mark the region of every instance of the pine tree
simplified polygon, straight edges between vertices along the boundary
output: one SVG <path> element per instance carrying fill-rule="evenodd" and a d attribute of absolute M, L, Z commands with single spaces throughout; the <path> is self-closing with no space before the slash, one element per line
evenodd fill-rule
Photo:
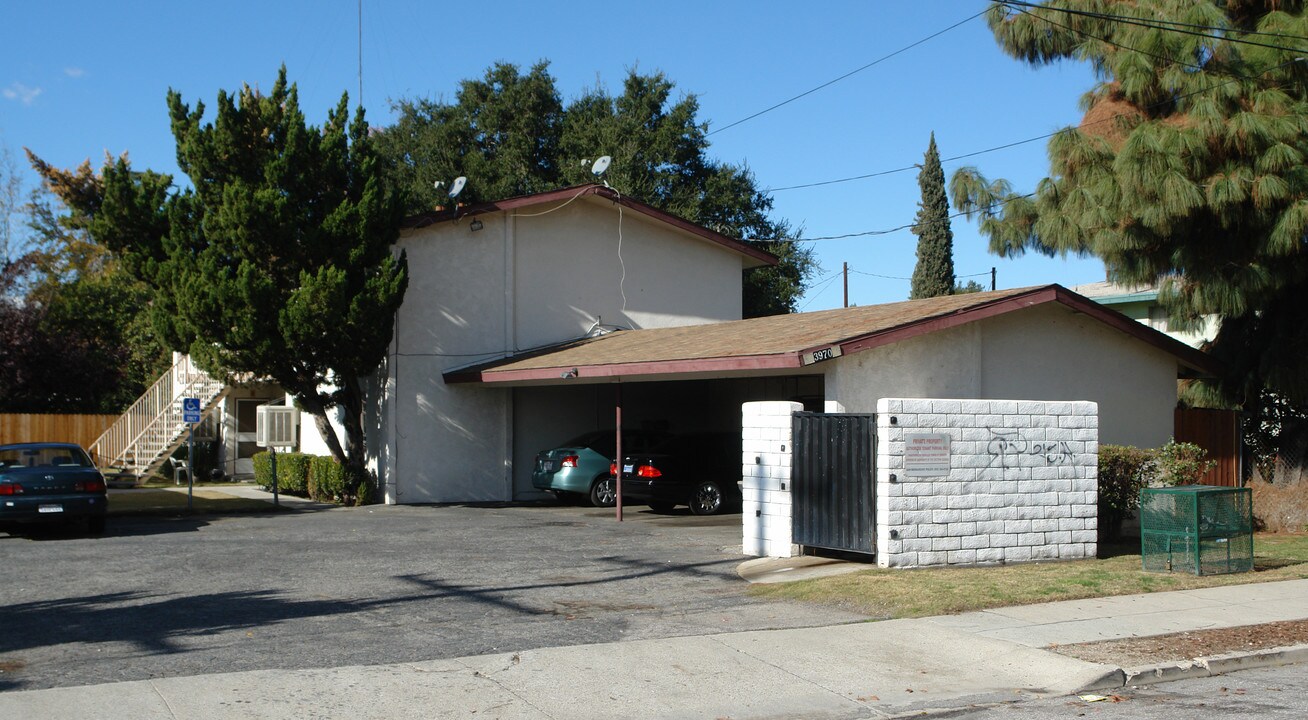
<path fill-rule="evenodd" d="M 90 224 L 92 235 L 118 253 L 156 292 L 151 311 L 155 328 L 176 348 L 186 350 L 204 368 L 225 377 L 248 375 L 275 380 L 313 417 L 334 458 L 346 465 L 352 484 L 364 478 L 363 381 L 378 368 L 392 335 L 393 319 L 408 286 L 405 255 L 391 255 L 404 207 L 387 187 L 361 107 L 350 121 L 345 95 L 321 128 L 307 125 L 284 67 L 267 96 L 246 86 L 238 95 L 218 94 L 216 119 L 206 124 L 202 102 L 192 110 L 175 91 L 167 97 L 179 162 L 191 185 L 177 195 L 158 195 L 160 176 L 134 172 L 123 158 L 105 168 L 103 200 Z M 343 445 L 327 419 L 327 411 L 342 408 Z"/>
<path fill-rule="evenodd" d="M 1308 69 L 1298 37 L 1308 36 L 1304 3 L 1278 0 L 1165 0 L 1147 3 L 1104 3 L 1099 0 L 1058 0 L 1033 8 L 993 4 L 987 18 L 1001 49 L 1035 66 L 1070 60 L 1090 62 L 1101 79 L 1084 97 L 1080 126 L 1064 129 L 1049 140 L 1050 175 L 1026 196 L 1001 179 L 992 183 L 973 167 L 958 170 L 950 183 L 954 205 L 980 218 L 980 231 L 989 237 L 992 252 L 1011 258 L 1030 250 L 1044 254 L 1093 254 L 1103 260 L 1110 279 L 1127 284 L 1157 284 L 1175 323 L 1193 323 L 1212 313 L 1220 319 L 1220 329 L 1209 350 L 1228 367 L 1213 399 L 1252 405 L 1268 389 L 1300 403 L 1308 402 L 1308 171 Z"/>
<path fill-rule="evenodd" d="M 917 261 L 912 276 L 910 300 L 952 294 L 955 288 L 954 267 L 952 255 L 952 234 L 945 180 L 933 132 L 918 177 L 921 199 L 912 232 L 918 236 Z"/>

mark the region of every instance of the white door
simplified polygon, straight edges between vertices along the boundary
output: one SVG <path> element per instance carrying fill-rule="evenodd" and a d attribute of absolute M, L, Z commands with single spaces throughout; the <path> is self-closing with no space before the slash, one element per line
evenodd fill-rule
<path fill-rule="evenodd" d="M 257 408 L 267 400 L 259 399 L 237 399 L 236 404 L 236 418 L 237 422 L 236 435 L 236 456 L 234 474 L 239 475 L 253 475 L 254 471 L 252 456 L 261 450 L 257 445 Z"/>

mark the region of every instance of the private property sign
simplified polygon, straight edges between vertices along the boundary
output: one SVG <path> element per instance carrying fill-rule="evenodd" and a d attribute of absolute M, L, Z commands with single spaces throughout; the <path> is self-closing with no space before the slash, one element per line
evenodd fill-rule
<path fill-rule="evenodd" d="M 950 435 L 941 433 L 931 434 L 904 434 L 904 474 L 909 477 L 928 477 L 948 475 L 951 469 L 950 450 Z"/>

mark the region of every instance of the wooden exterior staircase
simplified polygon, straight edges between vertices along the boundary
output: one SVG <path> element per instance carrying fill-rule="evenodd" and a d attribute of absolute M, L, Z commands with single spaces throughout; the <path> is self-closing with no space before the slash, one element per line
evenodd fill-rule
<path fill-rule="evenodd" d="M 88 448 L 93 460 L 107 475 L 144 477 L 154 473 L 185 442 L 189 425 L 183 421 L 182 397 L 199 397 L 202 421 L 209 417 L 229 390 L 225 384 L 211 377 L 192 363 L 189 355 L 175 355 L 176 361 L 172 368 L 164 374 Z"/>

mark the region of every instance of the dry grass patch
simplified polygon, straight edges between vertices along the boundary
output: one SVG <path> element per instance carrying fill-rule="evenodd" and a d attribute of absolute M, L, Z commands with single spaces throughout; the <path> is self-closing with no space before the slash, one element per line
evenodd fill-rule
<path fill-rule="evenodd" d="M 1250 573 L 1204 576 L 1142 572 L 1140 554 L 1126 554 L 1103 559 L 994 566 L 887 570 L 878 568 L 850 574 L 784 583 L 751 586 L 750 592 L 755 596 L 823 603 L 884 619 L 941 615 L 998 607 L 1077 599 L 1282 580 L 1308 578 L 1308 534 L 1260 534 L 1255 537 L 1255 571 Z"/>
<path fill-rule="evenodd" d="M 187 512 L 187 493 L 167 490 L 134 490 L 125 492 L 111 492 L 109 497 L 108 512 L 111 516 L 160 514 L 171 514 Z M 211 514 L 269 512 L 277 509 L 271 503 L 255 499 L 241 498 L 217 491 L 196 489 L 194 493 L 193 512 Z"/>

